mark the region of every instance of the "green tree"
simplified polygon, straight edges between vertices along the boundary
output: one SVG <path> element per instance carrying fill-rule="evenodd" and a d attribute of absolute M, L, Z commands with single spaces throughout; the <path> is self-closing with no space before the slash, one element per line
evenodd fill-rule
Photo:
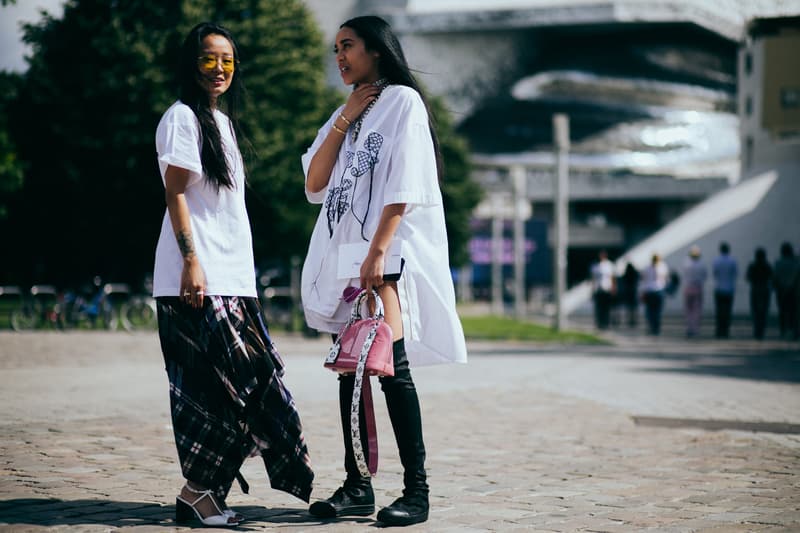
<path fill-rule="evenodd" d="M 25 166 L 18 156 L 16 146 L 9 131 L 8 114 L 19 93 L 19 89 L 22 79 L 20 75 L 7 72 L 0 72 L 0 220 L 6 219 L 8 215 L 8 203 L 13 194 L 22 187 Z"/>
<path fill-rule="evenodd" d="M 457 134 L 454 129 L 452 119 L 441 98 L 429 98 L 429 105 L 436 122 L 436 126 L 444 168 L 444 175 L 442 181 L 442 189 L 451 267 L 465 266 L 470 261 L 467 247 L 471 234 L 469 222 L 474 209 L 482 198 L 483 191 L 479 185 L 471 179 L 471 169 L 468 146 L 465 138 Z"/>
<path fill-rule="evenodd" d="M 165 79 L 167 63 L 165 51 L 175 40 L 175 25 L 181 13 L 176 2 L 109 2 L 105 0 L 69 0 L 65 5 L 62 19 L 46 15 L 40 23 L 26 26 L 24 39 L 33 49 L 18 98 L 9 118 L 20 156 L 28 166 L 24 186 L 11 212 L 21 274 L 58 282 L 86 279 L 96 273 L 121 278 L 150 271 L 163 203 L 154 155 L 153 134 L 158 117 L 169 100 Z"/>

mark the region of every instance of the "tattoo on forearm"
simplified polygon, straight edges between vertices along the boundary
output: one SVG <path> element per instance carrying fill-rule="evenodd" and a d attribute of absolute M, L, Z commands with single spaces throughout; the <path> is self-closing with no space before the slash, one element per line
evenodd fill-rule
<path fill-rule="evenodd" d="M 184 258 L 188 258 L 195 255 L 195 251 L 191 235 L 188 231 L 183 230 L 176 233 L 177 242 L 181 253 Z"/>

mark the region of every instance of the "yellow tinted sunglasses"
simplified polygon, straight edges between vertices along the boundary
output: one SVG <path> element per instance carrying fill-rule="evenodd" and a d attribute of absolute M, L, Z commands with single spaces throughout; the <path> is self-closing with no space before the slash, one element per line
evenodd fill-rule
<path fill-rule="evenodd" d="M 219 57 L 212 55 L 204 55 L 197 58 L 199 68 L 200 68 L 208 72 L 214 71 L 217 67 L 218 62 L 221 62 L 222 70 L 226 73 L 231 74 L 235 69 L 236 61 L 230 57 Z"/>

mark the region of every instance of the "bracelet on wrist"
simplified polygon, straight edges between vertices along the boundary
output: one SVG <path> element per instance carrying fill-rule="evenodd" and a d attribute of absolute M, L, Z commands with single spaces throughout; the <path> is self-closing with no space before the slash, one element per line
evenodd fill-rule
<path fill-rule="evenodd" d="M 333 123 L 332 128 L 333 130 L 343 135 L 346 135 L 346 132 L 343 130 L 339 128 L 334 124 Z"/>
<path fill-rule="evenodd" d="M 340 118 L 349 126 L 353 123 L 342 114 L 344 113 L 340 113 L 339 118 Z"/>

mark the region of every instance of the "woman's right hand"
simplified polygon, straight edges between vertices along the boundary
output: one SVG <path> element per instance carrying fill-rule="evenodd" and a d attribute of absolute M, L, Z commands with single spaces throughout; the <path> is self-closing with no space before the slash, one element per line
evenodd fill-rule
<path fill-rule="evenodd" d="M 380 92 L 380 88 L 372 84 L 363 84 L 354 89 L 349 97 L 341 114 L 351 122 L 356 122 L 371 102 L 375 100 Z"/>
<path fill-rule="evenodd" d="M 188 258 L 184 258 L 181 278 L 180 297 L 183 302 L 192 307 L 198 309 L 202 307 L 205 294 L 206 282 L 205 274 L 195 254 Z"/>

